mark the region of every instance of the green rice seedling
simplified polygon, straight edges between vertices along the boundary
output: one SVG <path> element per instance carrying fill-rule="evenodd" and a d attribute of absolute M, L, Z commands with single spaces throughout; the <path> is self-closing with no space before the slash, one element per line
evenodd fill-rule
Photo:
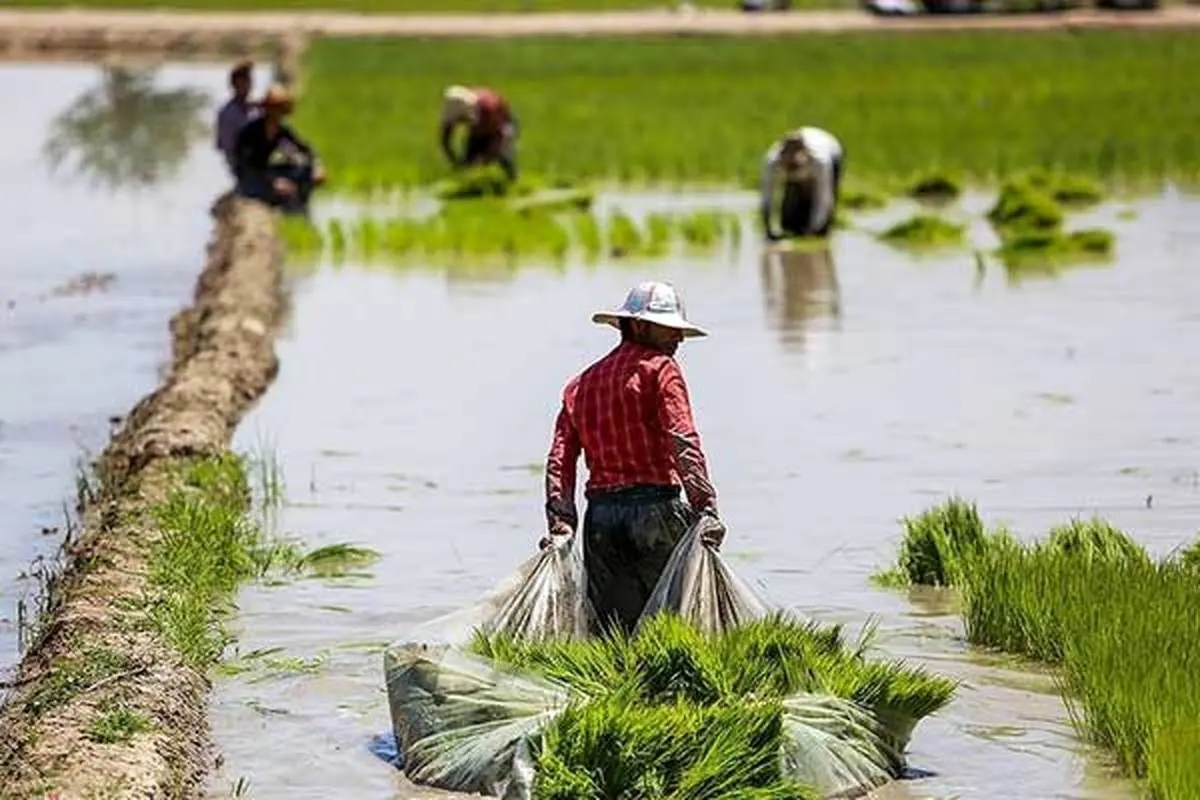
<path fill-rule="evenodd" d="M 777 702 L 704 707 L 687 704 L 644 706 L 613 700 L 566 709 L 550 727 L 539 747 L 535 791 L 537 797 L 558 800 L 591 800 L 597 797 L 634 797 L 661 800 L 715 800 L 734 797 L 803 800 L 818 797 L 810 789 L 782 778 L 779 754 L 783 745 L 782 709 Z"/>
<path fill-rule="evenodd" d="M 943 504 L 932 508 L 913 518 L 904 518 L 905 534 L 901 544 L 897 567 L 909 584 L 940 586 L 955 586 L 961 579 L 970 561 L 985 548 L 987 536 L 975 505 L 952 496 Z"/>
<path fill-rule="evenodd" d="M 1034 270 L 1054 272 L 1059 267 L 1083 263 L 1105 263 L 1112 252 L 1115 238 L 1111 232 L 1100 229 L 1087 229 L 1066 233 L 1056 230 L 1020 230 L 1003 237 L 1001 246 L 995 251 L 1011 275 L 1019 275 Z"/>
<path fill-rule="evenodd" d="M 618 209 L 609 214 L 607 230 L 608 254 L 614 258 L 621 258 L 638 254 L 642 250 L 643 241 L 641 233 L 636 225 L 626 213 Z"/>
<path fill-rule="evenodd" d="M 1096 179 L 1107 185 L 1160 187 L 1166 179 L 1192 182 L 1200 178 L 1200 100 L 1188 76 L 1200 73 L 1200 53 L 1193 31 L 1064 30 L 878 35 L 874 32 L 821 35 L 590 37 L 419 39 L 320 38 L 304 53 L 304 90 L 296 106 L 295 123 L 320 152 L 333 184 L 351 191 L 432 184 L 452 173 L 436 143 L 440 91 L 453 82 L 485 81 L 503 91 L 523 123 L 518 145 L 522 167 L 544 176 L 665 183 L 755 184 L 766 147 L 786 131 L 811 119 L 837 135 L 850 155 L 847 177 L 860 185 L 902 185 L 933 167 L 969 187 L 1039 168 Z M 777 75 L 803 62 L 808 79 L 780 103 Z"/>
<path fill-rule="evenodd" d="M 885 193 L 861 189 L 848 189 L 842 191 L 838 202 L 839 208 L 855 211 L 865 211 L 882 209 L 888 205 L 889 199 Z"/>
<path fill-rule="evenodd" d="M 576 241 L 587 263 L 595 263 L 603 253 L 603 240 L 601 230 L 594 215 L 590 214 L 575 214 L 570 217 Z"/>
<path fill-rule="evenodd" d="M 1193 570 L 1200 574 L 1200 539 L 1179 551 L 1178 562 L 1186 569 Z"/>
<path fill-rule="evenodd" d="M 323 246 L 321 232 L 306 219 L 293 216 L 282 216 L 278 222 L 278 231 L 290 258 L 294 256 L 300 258 L 311 255 L 315 253 L 319 254 Z"/>
<path fill-rule="evenodd" d="M 344 543 L 339 543 L 315 549 L 305 554 L 298 560 L 297 567 L 319 577 L 330 577 L 346 573 L 351 570 L 372 564 L 379 560 L 381 554 L 373 549 Z"/>
<path fill-rule="evenodd" d="M 1030 170 L 1022 173 L 1020 177 L 1030 185 L 1046 194 L 1058 203 L 1071 208 L 1079 208 L 1096 204 L 1104 200 L 1104 187 L 1100 182 L 1090 176 L 1064 173 L 1060 171 L 1038 170 Z"/>
<path fill-rule="evenodd" d="M 1152 797 L 1192 797 L 1200 793 L 1200 773 L 1193 758 L 1200 717 L 1200 624 L 1197 615 L 1179 612 L 1200 603 L 1200 581 L 1180 556 L 1156 562 L 1127 535 L 1097 518 L 1056 526 L 1044 540 L 1025 545 L 1008 536 L 988 535 L 955 582 L 961 595 L 963 620 L 969 641 L 1054 665 L 1072 723 L 1084 739 L 1110 751 L 1125 774 L 1146 781 Z"/>
<path fill-rule="evenodd" d="M 1068 523 L 1051 528 L 1043 547 L 1059 551 L 1087 562 L 1098 560 L 1148 560 L 1149 557 L 1144 548 L 1124 532 L 1112 526 L 1101 518 L 1095 517 L 1088 520 L 1073 519 Z"/>
<path fill-rule="evenodd" d="M 929 174 L 916 179 L 907 189 L 906 195 L 914 199 L 934 203 L 943 203 L 951 201 L 960 196 L 962 192 L 961 182 L 950 176 L 941 174 Z"/>
<path fill-rule="evenodd" d="M 668 252 L 679 221 L 675 215 L 658 212 L 647 214 L 646 222 L 647 236 L 644 251 L 647 256 L 654 257 L 665 256 Z"/>
<path fill-rule="evenodd" d="M 1063 221 L 1063 212 L 1050 195 L 1027 180 L 1014 179 L 1005 182 L 994 206 L 989 210 L 987 217 L 1002 236 L 1017 232 L 1044 232 L 1057 230 Z"/>
<path fill-rule="evenodd" d="M 965 239 L 966 225 L 950 222 L 939 217 L 925 214 L 920 214 L 908 219 L 897 223 L 880 234 L 879 238 L 887 242 L 908 248 L 921 249 L 932 249 L 962 245 Z"/>

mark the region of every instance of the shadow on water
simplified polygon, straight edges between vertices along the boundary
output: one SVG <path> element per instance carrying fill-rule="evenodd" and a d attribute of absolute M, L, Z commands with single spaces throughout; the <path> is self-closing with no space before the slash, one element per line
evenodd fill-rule
<path fill-rule="evenodd" d="M 190 86 L 163 88 L 156 79 L 156 70 L 105 67 L 99 85 L 86 91 L 52 121 L 50 135 L 43 146 L 43 153 L 52 170 L 57 171 L 73 163 L 75 176 L 86 176 L 92 184 L 109 188 L 126 187 L 145 188 L 176 177 L 193 145 L 209 131 L 209 121 L 200 116 L 213 105 L 210 93 Z"/>

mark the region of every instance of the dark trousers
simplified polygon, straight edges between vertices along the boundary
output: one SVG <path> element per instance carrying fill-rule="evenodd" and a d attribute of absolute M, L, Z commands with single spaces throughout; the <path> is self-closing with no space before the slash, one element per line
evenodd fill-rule
<path fill-rule="evenodd" d="M 670 486 L 640 486 L 597 495 L 589 498 L 583 524 L 583 536 L 588 595 L 597 618 L 596 635 L 614 625 L 628 632 L 632 632 L 675 546 L 694 521 L 695 513 L 681 500 L 679 487 Z"/>
<path fill-rule="evenodd" d="M 470 165 L 487 161 L 493 158 L 499 163 L 510 181 L 516 179 L 517 173 L 515 142 L 510 139 L 503 134 L 470 134 L 467 139 L 463 159 L 463 164 Z"/>
<path fill-rule="evenodd" d="M 829 218 L 819 230 L 810 230 L 809 225 L 815 190 L 814 182 L 785 182 L 780 211 L 780 228 L 786 234 L 792 236 L 826 236 L 831 228 L 839 199 L 844 157 L 840 156 L 834 160 L 832 167 L 832 190 L 833 200 Z"/>

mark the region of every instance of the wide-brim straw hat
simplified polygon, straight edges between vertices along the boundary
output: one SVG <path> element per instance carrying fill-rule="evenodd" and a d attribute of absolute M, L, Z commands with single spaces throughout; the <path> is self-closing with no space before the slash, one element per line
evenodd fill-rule
<path fill-rule="evenodd" d="M 708 335 L 707 331 L 688 320 L 683 301 L 675 287 L 668 283 L 650 280 L 637 285 L 630 290 L 622 306 L 616 310 L 599 311 L 593 314 L 592 321 L 599 324 L 606 324 L 619 328 L 621 319 L 639 320 L 682 331 L 685 337 L 702 337 Z"/>
<path fill-rule="evenodd" d="M 478 97 L 476 92 L 466 86 L 458 85 L 452 85 L 443 91 L 442 106 L 442 113 L 443 119 L 468 119 L 473 118 L 476 112 Z"/>
<path fill-rule="evenodd" d="M 293 104 L 293 97 L 290 91 L 286 87 L 281 84 L 272 84 L 265 93 L 259 103 L 263 107 L 279 107 L 290 108 Z"/>

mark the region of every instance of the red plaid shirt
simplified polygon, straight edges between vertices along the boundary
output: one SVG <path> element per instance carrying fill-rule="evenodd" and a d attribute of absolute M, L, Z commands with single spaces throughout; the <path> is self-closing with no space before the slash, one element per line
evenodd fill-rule
<path fill-rule="evenodd" d="M 642 485 L 682 485 L 692 509 L 716 513 L 715 492 L 709 480 L 707 465 L 693 418 L 686 383 L 674 358 L 642 345 L 625 341 L 569 382 L 565 387 L 546 467 L 546 511 L 549 524 L 560 521 L 577 528 L 575 497 L 578 459 L 582 451 L 590 474 L 584 494 L 589 497 L 599 491 Z"/>

